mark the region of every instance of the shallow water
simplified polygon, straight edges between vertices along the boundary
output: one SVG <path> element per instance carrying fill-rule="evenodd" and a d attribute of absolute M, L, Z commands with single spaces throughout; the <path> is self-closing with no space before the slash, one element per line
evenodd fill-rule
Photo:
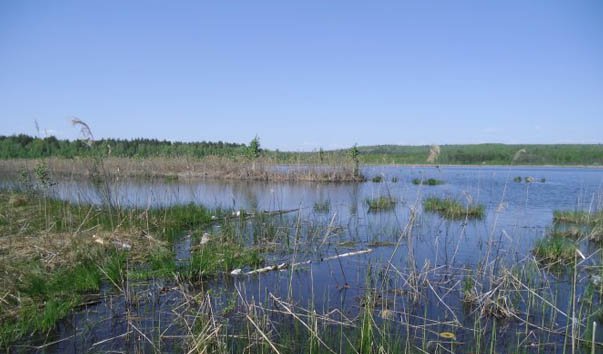
<path fill-rule="evenodd" d="M 323 313 L 338 309 L 351 318 L 359 314 L 367 288 L 386 283 L 381 306 L 401 310 L 395 313 L 412 313 L 438 322 L 458 317 L 465 328 L 472 328 L 473 319 L 461 310 L 463 306 L 456 291 L 443 302 L 438 296 L 451 293 L 447 289 L 458 285 L 462 274 L 458 269 L 475 269 L 488 265 L 493 268 L 510 267 L 530 257 L 535 240 L 544 237 L 551 224 L 554 210 L 594 210 L 603 207 L 603 170 L 583 168 L 469 167 L 421 167 L 373 166 L 362 169 L 369 182 L 334 184 L 198 180 L 178 182 L 118 180 L 111 183 L 109 194 L 84 181 L 59 181 L 53 190 L 57 197 L 75 202 L 101 203 L 107 198 L 120 206 L 155 207 L 183 203 L 197 203 L 212 208 L 254 211 L 300 210 L 274 218 L 281 226 L 295 231 L 299 236 L 289 248 L 266 254 L 268 264 L 312 260 L 312 263 L 293 271 L 276 271 L 254 276 L 222 277 L 202 286 L 213 290 L 213 303 L 217 309 L 231 301 L 236 289 L 236 297 L 261 304 L 267 303 L 271 295 Z M 61 341 L 43 349 L 47 352 L 67 352 L 123 350 L 179 350 L 178 337 L 183 330 L 169 326 L 175 316 L 173 309 L 183 302 L 181 292 L 165 290 L 171 286 L 169 280 L 154 280 L 139 284 L 140 290 L 133 292 L 143 297 L 137 308 L 130 308 L 123 295 L 113 295 L 107 288 L 101 302 L 75 313 L 60 324 L 52 339 Z M 428 196 L 446 196 L 485 205 L 487 214 L 482 220 L 448 221 L 438 215 L 422 212 L 421 201 Z M 427 298 L 420 304 L 414 304 L 402 296 L 391 295 L 406 287 L 404 279 L 396 276 L 392 269 L 405 274 L 408 269 L 421 269 L 427 263 L 430 267 L 429 278 L 437 287 L 426 290 Z M 366 200 L 385 195 L 393 197 L 398 201 L 393 211 L 369 212 Z M 570 289 L 566 276 L 544 275 L 556 286 L 551 291 L 565 305 Z M 138 330 L 150 338 L 176 336 L 153 344 L 138 333 L 119 337 L 132 327 L 125 324 L 124 313 L 140 317 Z M 179 260 L 186 261 L 192 239 L 185 237 L 174 246 Z M 436 178 L 446 182 L 437 186 L 418 186 L 411 183 L 413 178 Z M 371 253 L 322 262 L 325 257 L 370 248 Z M 515 341 L 513 334 L 524 324 L 510 321 L 502 334 Z M 560 351 L 563 347 L 562 335 L 545 337 L 554 344 L 545 351 Z M 329 201 L 329 212 L 316 212 L 314 205 Z M 513 182 L 516 176 L 535 178 L 533 183 Z M 374 183 L 369 180 L 376 175 L 383 176 L 383 183 Z M 250 220 L 242 226 L 251 235 L 253 226 Z M 586 244 L 583 252 L 591 255 L 593 246 Z M 238 321 L 235 314 L 229 322 L 236 329 Z M 400 314 L 393 322 L 403 327 Z M 458 338 L 461 342 L 465 332 L 457 329 Z M 448 327 L 434 327 L 435 333 Z M 411 216 L 417 215 L 409 230 Z M 565 319 L 558 319 L 559 327 L 564 324 Z"/>

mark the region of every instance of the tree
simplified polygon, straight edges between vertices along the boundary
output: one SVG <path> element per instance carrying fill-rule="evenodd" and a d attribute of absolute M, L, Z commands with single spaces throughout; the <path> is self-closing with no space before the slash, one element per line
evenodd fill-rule
<path fill-rule="evenodd" d="M 354 161 L 354 170 L 353 172 L 355 177 L 359 177 L 359 151 L 357 147 L 357 144 L 355 144 L 350 150 L 350 158 L 351 156 L 353 163 Z"/>
<path fill-rule="evenodd" d="M 259 137 L 256 135 L 251 141 L 248 148 L 248 152 L 249 156 L 253 159 L 260 157 L 261 152 L 260 141 Z"/>

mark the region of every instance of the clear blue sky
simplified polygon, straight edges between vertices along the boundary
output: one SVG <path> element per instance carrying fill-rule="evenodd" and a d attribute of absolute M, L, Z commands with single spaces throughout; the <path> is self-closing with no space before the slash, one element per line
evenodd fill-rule
<path fill-rule="evenodd" d="M 346 147 L 357 144 L 429 144 L 497 142 L 512 143 L 603 143 L 603 1 L 510 1 L 346 1 L 104 1 L 48 1 L 0 0 L 0 135 L 35 134 L 35 119 L 42 130 L 61 138 L 77 138 L 79 131 L 68 123 L 75 116 L 89 123 L 96 137 L 144 137 L 183 141 L 218 140 L 247 143 L 258 133 L 264 147 L 294 150 Z"/>

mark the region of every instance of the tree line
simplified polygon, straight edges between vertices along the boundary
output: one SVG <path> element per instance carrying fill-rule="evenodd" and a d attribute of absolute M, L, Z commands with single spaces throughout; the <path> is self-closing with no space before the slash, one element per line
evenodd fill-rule
<path fill-rule="evenodd" d="M 0 159 L 25 158 L 36 158 L 53 157 L 72 158 L 78 156 L 95 156 L 100 153 L 105 156 L 125 157 L 132 158 L 190 156 L 199 158 L 211 155 L 226 156 L 235 156 L 248 153 L 246 144 L 228 143 L 220 141 L 216 142 L 174 142 L 163 140 L 141 138 L 128 140 L 124 139 L 102 139 L 93 141 L 77 140 L 63 140 L 52 136 L 44 138 L 33 137 L 23 134 L 10 136 L 0 136 Z M 260 150 L 258 145 L 255 149 Z"/>
<path fill-rule="evenodd" d="M 42 138 L 21 134 L 9 136 L 0 136 L 0 159 L 58 157 L 67 158 L 93 156 L 108 156 L 134 158 L 185 156 L 199 158 L 210 156 L 257 158 L 261 156 L 283 163 L 331 163 L 346 160 L 371 164 L 426 164 L 432 147 L 428 146 L 379 145 L 373 146 L 355 146 L 350 149 L 325 151 L 321 149 L 313 152 L 282 152 L 278 150 L 265 150 L 260 147 L 259 137 L 254 137 L 249 144 L 244 144 L 221 142 L 176 142 L 154 139 L 102 139 L 93 141 L 81 140 L 62 140 L 53 136 Z M 531 145 L 475 144 L 473 145 L 442 145 L 438 147 L 438 155 L 432 164 L 489 165 L 603 165 L 603 144 L 553 144 Z"/>

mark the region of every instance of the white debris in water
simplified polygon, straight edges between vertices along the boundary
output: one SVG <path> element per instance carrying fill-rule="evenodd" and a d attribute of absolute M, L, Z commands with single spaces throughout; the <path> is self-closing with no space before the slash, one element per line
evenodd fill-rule
<path fill-rule="evenodd" d="M 242 269 L 233 269 L 235 270 L 231 271 L 231 275 L 238 275 L 242 273 Z"/>
<path fill-rule="evenodd" d="M 132 248 L 130 244 L 123 242 L 117 241 L 113 241 L 113 244 L 119 248 L 121 248 L 125 250 L 130 250 Z"/>
<path fill-rule="evenodd" d="M 498 213 L 500 213 L 505 211 L 506 208 L 507 210 L 508 204 L 507 202 L 502 202 L 497 206 L 496 211 Z"/>
<path fill-rule="evenodd" d="M 383 309 L 380 313 L 380 317 L 386 320 L 395 320 L 395 313 L 392 311 L 388 309 Z"/>
<path fill-rule="evenodd" d="M 101 238 L 96 236 L 96 234 L 95 234 L 91 237 L 95 240 L 93 241 L 102 245 L 104 244 L 104 240 Z"/>
<path fill-rule="evenodd" d="M 212 215 L 211 218 L 211 220 L 215 220 L 218 218 L 214 215 Z"/>
<path fill-rule="evenodd" d="M 211 235 L 207 232 L 203 234 L 201 240 L 200 239 L 200 244 L 203 245 L 209 242 L 211 237 L 210 237 Z"/>

